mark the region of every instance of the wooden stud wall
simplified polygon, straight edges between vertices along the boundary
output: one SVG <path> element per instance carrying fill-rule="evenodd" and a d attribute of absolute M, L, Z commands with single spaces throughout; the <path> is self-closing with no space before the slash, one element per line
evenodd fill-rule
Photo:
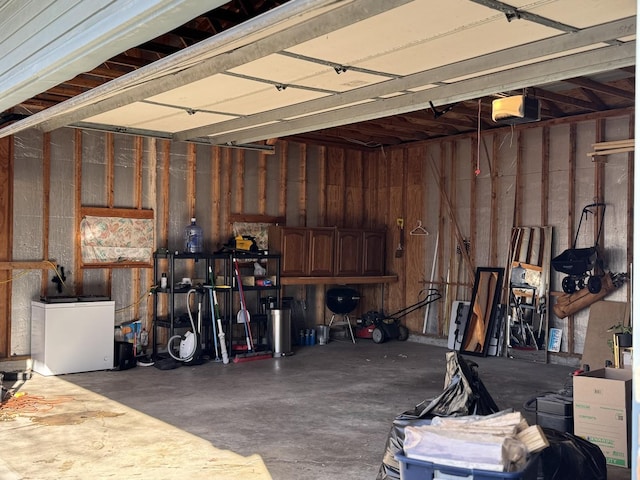
<path fill-rule="evenodd" d="M 0 138 L 0 261 L 12 261 L 13 229 L 13 202 L 12 198 L 13 184 L 13 138 Z M 0 269 L 0 358 L 9 358 L 10 350 L 11 328 L 10 322 L 11 314 L 11 286 L 10 281 L 13 271 Z"/>
<path fill-rule="evenodd" d="M 392 313 L 417 302 L 420 291 L 429 284 L 432 251 L 439 231 L 436 285 L 442 293 L 449 291 L 449 301 L 470 295 L 476 263 L 480 257 L 501 266 L 505 240 L 501 238 L 510 227 L 532 222 L 532 218 L 525 218 L 522 192 L 536 191 L 540 201 L 539 222 L 548 223 L 553 194 L 548 183 L 551 162 L 566 162 L 568 197 L 566 208 L 568 222 L 562 235 L 573 241 L 577 219 L 576 206 L 577 144 L 579 140 L 576 121 L 568 125 L 568 158 L 552 159 L 549 145 L 554 126 L 563 122 L 550 122 L 516 129 L 514 137 L 513 199 L 505 206 L 504 199 L 508 193 L 502 179 L 511 160 L 501 157 L 502 134 L 495 130 L 478 138 L 474 135 L 447 138 L 440 141 L 422 142 L 403 147 L 367 151 L 328 147 L 307 146 L 278 141 L 275 157 L 219 147 L 198 150 L 194 145 L 187 145 L 185 186 L 188 215 L 194 215 L 196 203 L 211 205 L 206 236 L 222 242 L 231 233 L 232 221 L 263 218 L 281 222 L 287 217 L 291 225 L 387 228 L 387 273 L 398 275 L 399 282 L 384 286 L 361 286 L 366 302 L 364 310 L 383 308 L 386 313 Z M 157 222 L 157 246 L 167 247 L 170 238 L 171 182 L 176 181 L 172 175 L 172 144 L 165 140 L 151 140 L 146 151 L 143 139 L 135 139 L 132 160 L 133 208 L 143 208 L 145 165 L 152 173 L 149 186 Z M 11 179 L 12 143 L 0 138 L 0 262 L 11 260 Z M 528 128 L 541 128 L 539 177 L 533 187 L 526 185 L 523 165 L 526 152 L 523 147 Z M 10 303 L 10 288 L 0 282 L 0 356 L 8 354 Z M 115 158 L 113 134 L 105 134 L 105 183 L 107 207 L 113 207 Z M 632 195 L 633 155 L 626 153 L 628 199 L 627 208 L 627 261 L 631 261 Z M 43 135 L 43 196 L 48 197 L 51 162 L 51 136 Z M 82 185 L 82 131 L 73 134 L 74 173 L 76 185 Z M 598 161 L 594 166 L 594 196 L 604 198 L 606 163 Z M 436 329 L 441 336 L 447 332 L 450 310 L 444 301 L 438 301 Z M 408 314 L 402 321 L 415 333 L 422 331 L 424 310 Z M 209 161 L 210 167 L 209 192 L 196 191 L 196 177 Z M 140 291 L 156 280 L 148 271 L 132 273 L 132 282 Z M 604 141 L 605 118 L 585 117 L 582 121 L 597 122 L 595 141 Z M 44 218 L 44 259 L 48 254 L 49 211 L 45 200 L 42 214 Z M 431 237 L 410 237 L 409 232 L 419 221 L 431 232 Z M 567 319 L 569 356 L 575 349 L 573 319 Z M 404 219 L 404 244 L 401 256 L 394 255 L 401 238 L 396 218 Z M 276 205 L 269 205 L 267 193 L 272 188 L 279 188 Z M 80 250 L 76 243 L 74 270 L 80 272 Z M 76 212 L 81 212 L 80 189 L 76 189 L 74 200 Z M 473 175 L 478 159 L 483 167 L 482 178 Z M 10 278 L 11 270 L 0 268 L 0 280 Z M 255 158 L 256 185 L 248 174 Z M 468 179 L 463 192 L 457 179 L 465 174 Z M 82 292 L 82 276 L 77 276 L 76 294 Z M 629 135 L 633 134 L 633 116 L 629 114 Z M 480 232 L 489 228 L 489 238 L 481 238 Z M 479 230 L 479 222 L 488 222 L 492 225 Z M 300 187 L 295 192 L 287 187 L 294 183 Z M 135 308 L 135 315 L 144 315 L 143 309 Z M 139 292 L 133 291 L 131 301 L 135 300 Z M 427 198 L 438 199 L 426 206 Z M 111 273 L 108 269 L 108 283 L 111 288 Z M 556 250 L 562 250 L 566 245 L 555 245 Z M 147 301 L 146 314 L 150 315 L 150 305 Z"/>
<path fill-rule="evenodd" d="M 50 134 L 46 132 L 43 136 L 43 163 L 42 167 L 43 189 L 42 215 L 43 221 L 42 233 L 43 258 L 49 258 L 49 236 L 48 234 L 50 226 L 50 202 L 51 198 L 50 191 L 51 165 L 51 155 Z M 41 276 L 41 291 L 45 292 L 49 279 L 49 269 L 43 269 Z"/>

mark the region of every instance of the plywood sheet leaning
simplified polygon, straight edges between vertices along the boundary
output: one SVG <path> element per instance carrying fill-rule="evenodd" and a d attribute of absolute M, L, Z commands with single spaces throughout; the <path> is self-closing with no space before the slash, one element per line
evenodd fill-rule
<path fill-rule="evenodd" d="M 591 305 L 590 309 L 584 348 L 582 356 L 582 365 L 589 365 L 591 369 L 603 368 L 607 360 L 613 362 L 613 353 L 607 341 L 612 338 L 613 333 L 608 331 L 613 325 L 620 324 L 628 325 L 630 316 L 630 304 L 626 302 L 598 301 Z"/>
<path fill-rule="evenodd" d="M 611 273 L 607 273 L 602 278 L 602 284 L 600 292 L 593 294 L 589 292 L 587 288 L 583 288 L 572 294 L 563 294 L 557 297 L 556 302 L 553 308 L 554 314 L 561 319 L 576 313 L 602 299 L 609 294 L 619 286 L 618 280 L 614 280 Z"/>

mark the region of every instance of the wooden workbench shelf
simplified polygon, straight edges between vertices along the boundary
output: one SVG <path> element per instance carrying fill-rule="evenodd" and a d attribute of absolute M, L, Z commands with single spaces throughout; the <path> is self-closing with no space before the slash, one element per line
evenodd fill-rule
<path fill-rule="evenodd" d="M 397 275 L 386 275 L 382 276 L 300 276 L 293 276 L 281 277 L 281 285 L 316 285 L 339 284 L 373 284 L 392 283 L 397 281 L 398 279 Z"/>

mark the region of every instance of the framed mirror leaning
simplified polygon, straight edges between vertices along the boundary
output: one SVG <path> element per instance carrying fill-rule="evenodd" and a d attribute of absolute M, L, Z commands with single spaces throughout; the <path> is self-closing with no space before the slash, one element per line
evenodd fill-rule
<path fill-rule="evenodd" d="M 504 274 L 504 268 L 477 267 L 470 306 L 460 349 L 460 353 L 484 356 L 488 355 L 490 344 L 490 338 L 493 331 L 501 293 Z"/>

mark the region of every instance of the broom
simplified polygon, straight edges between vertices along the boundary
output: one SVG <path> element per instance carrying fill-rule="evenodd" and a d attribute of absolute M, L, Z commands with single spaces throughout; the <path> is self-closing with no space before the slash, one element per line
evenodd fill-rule
<path fill-rule="evenodd" d="M 246 306 L 246 304 L 242 282 L 237 259 L 234 257 L 234 269 L 240 297 L 241 308 L 237 316 L 239 324 L 241 321 L 244 323 L 248 352 L 244 354 L 237 354 L 234 358 L 234 363 L 272 358 L 273 356 L 272 351 L 258 352 L 253 352 L 254 348 L 250 325 L 250 316 Z"/>

